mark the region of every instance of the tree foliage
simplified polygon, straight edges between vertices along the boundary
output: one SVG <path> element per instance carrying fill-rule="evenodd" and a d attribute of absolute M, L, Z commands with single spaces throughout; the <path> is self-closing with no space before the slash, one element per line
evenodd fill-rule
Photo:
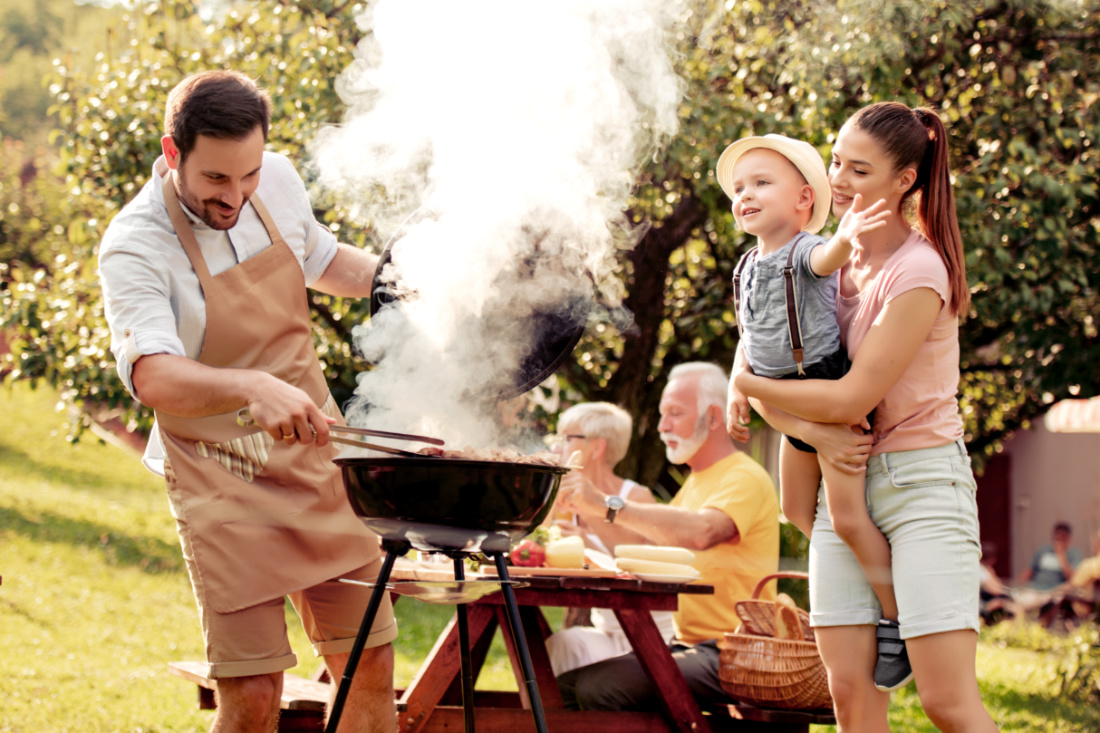
<path fill-rule="evenodd" d="M 51 67 L 51 59 L 61 55 L 90 60 L 95 53 L 87 39 L 101 33 L 111 17 L 118 14 L 119 10 L 78 4 L 71 0 L 5 0 L 0 15 L 0 136 L 15 138 L 29 144 L 44 144 L 49 126 L 56 125 L 57 120 L 48 118 L 51 97 L 43 81 Z"/>
<path fill-rule="evenodd" d="M 623 470 L 651 486 L 666 466 L 655 428 L 656 403 L 669 368 L 686 360 L 707 359 L 729 366 L 737 336 L 729 304 L 731 267 L 750 243 L 738 230 L 712 171 L 722 148 L 742 135 L 778 132 L 810 140 L 825 154 L 844 120 L 861 105 L 887 98 L 937 108 L 948 125 L 974 307 L 962 327 L 964 373 L 960 395 L 970 447 L 987 452 L 1054 400 L 1071 395 L 1092 396 L 1098 383 L 1096 313 L 1098 215 L 1095 140 L 1100 138 L 1096 68 L 1100 51 L 1099 0 L 848 0 L 818 4 L 800 0 L 697 1 L 687 3 L 671 49 L 687 85 L 679 132 L 640 174 L 630 215 L 651 228 L 619 264 L 635 326 L 623 333 L 606 324 L 590 330 L 558 376 L 570 397 L 617 401 L 635 414 L 638 434 Z M 68 400 L 115 406 L 137 423 L 145 424 L 114 376 L 94 273 L 94 249 L 108 221 L 147 179 L 158 151 L 163 105 L 168 90 L 187 73 L 227 65 L 251 74 L 270 90 L 276 106 L 269 146 L 302 162 L 303 147 L 323 124 L 339 121 L 343 110 L 333 82 L 351 61 L 360 32 L 352 21 L 362 4 L 329 0 L 243 2 L 208 20 L 184 0 L 159 0 L 140 5 L 102 39 L 102 52 L 90 67 L 58 62 L 50 89 L 61 122 L 54 134 L 61 154 L 58 172 L 42 176 L 37 193 L 13 185 L 14 154 L 5 146 L 0 172 L 4 260 L 20 260 L 3 272 L 3 325 L 14 337 L 11 364 L 18 378 L 45 379 L 62 388 Z M 362 365 L 348 347 L 350 327 L 365 318 L 365 303 L 315 296 L 317 348 L 338 393 L 348 391 Z M 318 195 L 318 214 L 347 241 L 379 249 L 381 233 Z M 21 215 L 7 214 L 14 201 Z"/>

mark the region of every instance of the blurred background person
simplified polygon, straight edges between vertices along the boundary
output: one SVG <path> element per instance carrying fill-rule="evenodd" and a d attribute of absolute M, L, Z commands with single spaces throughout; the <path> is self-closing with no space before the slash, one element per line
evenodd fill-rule
<path fill-rule="evenodd" d="M 980 563 L 980 615 L 986 624 L 994 624 L 1006 618 L 1017 619 L 1021 616 L 1021 609 L 1014 601 L 1008 587 L 1004 585 L 994 569 L 998 554 L 997 546 L 990 542 L 983 542 L 981 546 L 982 555 Z"/>
<path fill-rule="evenodd" d="M 1018 579 L 1019 583 L 1037 591 L 1051 591 L 1068 581 L 1082 558 L 1080 551 L 1071 546 L 1072 536 L 1072 526 L 1066 522 L 1062 521 L 1054 524 L 1051 542 L 1041 547 L 1035 552 L 1031 564 L 1021 572 Z"/>
<path fill-rule="evenodd" d="M 1065 589 L 1075 620 L 1084 620 L 1096 617 L 1098 607 L 1100 607 L 1100 528 L 1091 534 L 1093 556 L 1083 560 L 1078 564 Z"/>
<path fill-rule="evenodd" d="M 1033 556 L 1032 563 L 1018 575 L 1018 584 L 1022 589 L 1016 598 L 1024 612 L 1039 609 L 1039 622 L 1048 629 L 1058 620 L 1064 601 L 1064 589 L 1082 558 L 1080 551 L 1072 547 L 1072 526 L 1064 520 L 1054 524 L 1051 542 L 1039 548 Z"/>

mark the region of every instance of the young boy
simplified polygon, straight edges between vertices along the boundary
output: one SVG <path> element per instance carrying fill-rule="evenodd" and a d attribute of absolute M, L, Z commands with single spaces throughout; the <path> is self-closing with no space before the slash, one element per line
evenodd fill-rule
<path fill-rule="evenodd" d="M 738 140 L 724 151 L 715 170 L 720 184 L 733 203 L 732 210 L 738 225 L 759 243 L 739 261 L 735 274 L 736 313 L 741 336 L 738 354 L 757 375 L 779 378 L 837 379 L 845 373 L 848 363 L 836 320 L 837 272 L 848 259 L 857 236 L 883 226 L 889 213 L 881 201 L 863 210 L 858 200 L 845 215 L 831 241 L 816 235 L 825 223 L 830 208 L 831 192 L 822 156 L 808 143 L 772 134 Z M 813 526 L 819 485 L 824 477 L 826 502 L 834 530 L 852 549 L 882 604 L 883 625 L 897 627 L 897 610 L 890 573 L 890 550 L 888 542 L 866 512 L 863 475 L 846 475 L 818 458 L 812 447 L 787 435 L 780 452 L 781 505 L 785 516 L 809 537 Z M 881 648 L 875 683 L 885 689 L 897 689 L 913 676 L 903 649 L 886 659 Z M 732 436 L 745 441 L 750 405 L 736 390 L 731 379 L 727 418 Z M 802 333 L 810 337 L 803 345 Z"/>

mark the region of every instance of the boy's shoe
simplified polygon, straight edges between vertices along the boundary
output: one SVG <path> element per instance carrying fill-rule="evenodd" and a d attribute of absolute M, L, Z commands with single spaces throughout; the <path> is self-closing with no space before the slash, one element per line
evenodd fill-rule
<path fill-rule="evenodd" d="M 876 633 L 877 641 L 877 658 L 874 673 L 875 687 L 881 691 L 893 691 L 906 685 L 914 677 L 908 656 L 904 640 L 900 638 L 899 622 L 883 619 L 878 622 Z"/>

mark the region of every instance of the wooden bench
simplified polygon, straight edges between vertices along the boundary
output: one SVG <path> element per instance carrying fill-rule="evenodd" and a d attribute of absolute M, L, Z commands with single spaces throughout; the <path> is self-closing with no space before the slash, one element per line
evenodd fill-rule
<path fill-rule="evenodd" d="M 713 733 L 808 733 L 810 725 L 835 725 L 835 719 L 831 713 L 820 711 L 812 712 L 763 709 L 741 704 L 714 705 L 706 709 Z M 278 731 L 282 733 L 303 733 L 324 732 L 324 710 L 330 694 L 330 684 L 326 681 L 308 679 L 285 672 Z M 198 662 L 173 662 L 168 665 L 171 673 L 197 685 L 199 709 L 215 710 L 216 704 L 214 695 L 215 681 L 206 676 L 207 664 Z M 478 695 L 511 696 L 506 694 L 486 693 L 479 691 Z"/>
<path fill-rule="evenodd" d="M 283 689 L 280 703 L 281 711 L 278 729 L 281 733 L 319 733 L 324 731 L 324 711 L 330 695 L 330 684 L 325 681 L 307 679 L 290 673 L 284 673 Z M 199 709 L 210 710 L 217 708 L 214 692 L 216 681 L 206 675 L 207 664 L 199 662 L 171 662 L 168 666 L 170 672 L 198 686 Z"/>
<path fill-rule="evenodd" d="M 726 731 L 741 733 L 808 733 L 810 725 L 836 725 L 835 717 L 831 711 L 805 711 L 765 709 L 745 704 L 732 704 L 726 705 L 712 706 L 705 711 L 711 714 L 710 720 L 713 733 L 722 733 Z"/>

